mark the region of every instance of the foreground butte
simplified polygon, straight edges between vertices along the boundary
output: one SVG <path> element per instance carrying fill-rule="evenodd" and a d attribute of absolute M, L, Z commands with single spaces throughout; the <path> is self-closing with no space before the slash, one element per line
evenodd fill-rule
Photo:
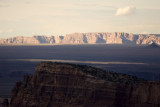
<path fill-rule="evenodd" d="M 155 82 L 147 81 L 128 75 L 105 71 L 104 70 L 84 65 L 80 65 L 61 63 L 45 62 L 41 62 L 36 68 L 34 75 L 32 76 L 25 75 L 23 82 L 17 82 L 12 91 L 10 107 L 160 107 L 160 82 Z M 6 99 L 4 105 L 8 104 Z"/>

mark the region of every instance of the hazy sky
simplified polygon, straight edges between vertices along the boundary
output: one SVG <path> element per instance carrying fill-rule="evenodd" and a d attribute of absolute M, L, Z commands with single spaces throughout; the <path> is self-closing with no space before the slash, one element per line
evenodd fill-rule
<path fill-rule="evenodd" d="M 86 32 L 117 32 L 140 33 L 160 33 L 160 0 L 0 0 L 0 38 L 19 36 L 48 35 L 64 35 L 70 33 L 81 32 L 85 33 Z"/>

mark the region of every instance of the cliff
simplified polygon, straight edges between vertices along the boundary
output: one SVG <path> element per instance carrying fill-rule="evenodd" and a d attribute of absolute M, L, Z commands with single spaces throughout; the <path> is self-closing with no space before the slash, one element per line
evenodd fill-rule
<path fill-rule="evenodd" d="M 135 34 L 119 32 L 114 32 L 112 33 L 78 33 L 68 34 L 65 36 L 51 36 L 49 37 L 45 36 L 41 36 L 25 37 L 21 36 L 5 39 L 0 39 L 0 44 L 100 44 L 98 43 L 103 44 L 149 44 L 153 43 L 160 44 L 160 35 L 152 34 Z"/>
<path fill-rule="evenodd" d="M 17 82 L 15 86 L 12 91 L 11 100 L 11 104 L 10 102 L 11 107 L 160 107 L 160 94 L 159 92 L 160 88 L 160 82 L 152 82 L 139 79 L 133 76 L 123 75 L 125 74 L 119 74 L 112 72 L 105 71 L 100 69 L 88 66 L 82 65 L 67 64 L 63 63 L 41 62 L 36 68 L 36 70 L 33 76 L 29 76 L 25 75 L 23 82 Z"/>

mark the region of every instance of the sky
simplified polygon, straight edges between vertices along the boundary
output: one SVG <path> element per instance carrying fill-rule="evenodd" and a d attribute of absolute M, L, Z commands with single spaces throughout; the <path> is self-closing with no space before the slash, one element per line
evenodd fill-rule
<path fill-rule="evenodd" d="M 0 38 L 5 38 L 17 36 L 22 36 L 45 35 L 49 36 L 54 35 L 63 35 L 73 33 L 102 32 L 124 32 L 137 34 L 144 33 L 156 34 L 160 33 L 160 0 L 0 0 Z"/>

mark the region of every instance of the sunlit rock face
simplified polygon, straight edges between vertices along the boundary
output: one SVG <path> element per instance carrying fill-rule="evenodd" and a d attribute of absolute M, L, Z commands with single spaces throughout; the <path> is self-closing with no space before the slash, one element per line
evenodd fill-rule
<path fill-rule="evenodd" d="M 68 34 L 65 36 L 49 36 L 51 37 L 43 36 L 39 35 L 31 37 L 25 37 L 21 36 L 5 39 L 0 39 L 0 44 L 152 44 L 153 42 L 159 44 L 160 44 L 160 35 L 154 34 L 135 34 L 120 32 L 115 32 L 111 33 L 78 33 Z"/>
<path fill-rule="evenodd" d="M 160 105 L 160 92 L 159 94 L 160 86 L 160 82 L 151 82 L 136 78 L 136 77 L 112 72 L 108 72 L 100 69 L 88 66 L 82 65 L 78 65 L 62 63 L 42 62 L 36 68 L 36 70 L 33 76 L 29 76 L 25 75 L 23 82 L 17 82 L 15 86 L 12 91 L 11 100 L 11 104 L 10 102 L 11 107 L 159 107 Z"/>

